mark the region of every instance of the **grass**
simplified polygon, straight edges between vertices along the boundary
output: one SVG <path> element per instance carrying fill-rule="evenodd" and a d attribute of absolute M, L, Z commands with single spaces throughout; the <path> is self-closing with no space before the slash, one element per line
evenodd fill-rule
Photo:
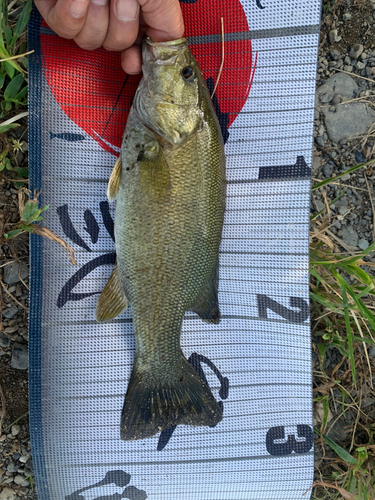
<path fill-rule="evenodd" d="M 327 202 L 325 208 L 311 218 L 310 266 L 311 284 L 312 330 L 315 350 L 319 357 L 320 369 L 314 376 L 314 391 L 320 395 L 314 399 L 315 407 L 319 409 L 320 425 L 315 430 L 318 436 L 316 449 L 322 454 L 316 468 L 316 479 L 313 499 L 330 499 L 369 500 L 375 498 L 375 426 L 362 407 L 365 399 L 375 394 L 372 381 L 375 368 L 374 363 L 368 354 L 368 348 L 375 345 L 375 279 L 371 271 L 375 266 L 366 257 L 375 250 L 375 242 L 362 252 L 350 251 L 343 253 L 329 229 L 334 220 L 330 208 L 337 199 Z M 335 423 L 330 423 L 330 410 L 335 407 L 339 417 L 344 419 L 349 409 L 355 416 L 347 425 L 347 438 L 342 446 L 328 436 Z M 313 186 L 312 190 L 323 189 L 330 183 L 337 182 L 341 175 L 325 180 Z M 363 168 L 372 168 L 373 160 L 347 170 L 344 174 Z M 327 366 L 327 355 L 334 353 L 333 363 Z"/>
<path fill-rule="evenodd" d="M 319 369 L 314 374 L 314 404 L 317 411 L 316 440 L 317 463 L 315 480 L 312 498 L 316 500 L 369 500 L 375 498 L 375 424 L 369 420 L 362 404 L 370 394 L 375 395 L 372 383 L 375 367 L 368 354 L 368 349 L 375 344 L 375 318 L 374 314 L 375 282 L 371 269 L 374 265 L 368 262 L 368 255 L 375 250 L 375 243 L 361 253 L 349 248 L 343 253 L 339 242 L 329 230 L 333 217 L 330 210 L 333 200 L 322 211 L 311 217 L 310 271 L 313 348 L 319 359 Z M 0 0 L 1 23 L 0 38 L 0 137 L 1 144 L 0 170 L 11 178 L 19 192 L 20 219 L 7 233 L 8 238 L 33 231 L 46 207 L 39 207 L 35 194 L 33 199 L 25 202 L 27 167 L 17 165 L 17 153 L 22 147 L 21 140 L 11 139 L 7 132 L 19 126 L 19 122 L 27 115 L 27 54 L 25 29 L 31 10 L 31 0 L 25 0 L 19 8 L 16 3 Z M 329 183 L 339 182 L 342 175 L 370 167 L 374 160 L 364 164 L 355 166 L 335 178 L 325 180 L 313 186 L 312 190 L 324 190 Z M 339 444 L 332 433 L 338 420 L 337 415 L 347 421 L 347 439 Z M 329 0 L 323 5 L 329 10 L 335 4 L 335 0 Z"/>

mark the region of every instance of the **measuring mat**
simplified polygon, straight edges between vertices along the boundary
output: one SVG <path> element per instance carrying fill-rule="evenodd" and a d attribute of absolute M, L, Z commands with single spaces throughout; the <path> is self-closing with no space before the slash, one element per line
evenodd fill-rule
<path fill-rule="evenodd" d="M 312 385 L 309 310 L 308 238 L 316 64 L 318 48 L 320 12 L 320 0 L 224 0 L 181 0 L 187 38 L 212 93 L 222 60 L 221 21 L 224 17 L 225 57 L 222 74 L 213 100 L 224 138 L 227 163 L 227 204 L 220 254 L 219 302 L 223 318 L 218 325 L 204 323 L 195 313 L 187 312 L 183 321 L 181 344 L 185 356 L 211 389 L 223 411 L 223 420 L 214 427 L 173 426 L 146 440 L 120 441 L 120 418 L 134 357 L 134 336 L 130 308 L 110 323 L 96 324 L 94 310 L 115 263 L 113 219 L 115 206 L 106 199 L 107 181 L 120 150 L 122 134 L 140 76 L 127 76 L 120 67 L 120 54 L 99 49 L 92 52 L 79 49 L 73 41 L 61 39 L 47 27 L 34 8 L 29 27 L 30 77 L 29 145 L 30 153 L 30 190 L 41 190 L 41 203 L 51 205 L 45 213 L 46 225 L 73 248 L 78 263 L 73 267 L 62 246 L 31 234 L 30 381 L 30 416 L 33 458 L 39 500 L 289 500 L 310 498 L 314 464 L 312 410 Z"/>

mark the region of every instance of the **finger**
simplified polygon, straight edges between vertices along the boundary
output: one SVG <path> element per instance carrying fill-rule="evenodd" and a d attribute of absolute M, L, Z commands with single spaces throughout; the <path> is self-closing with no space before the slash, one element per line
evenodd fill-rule
<path fill-rule="evenodd" d="M 109 21 L 109 13 L 108 0 L 90 0 L 90 4 L 88 8 L 85 20 L 85 23 L 82 29 L 74 39 L 78 46 L 87 50 L 93 50 L 102 46 L 107 34 Z"/>
<path fill-rule="evenodd" d="M 112 0 L 110 7 L 110 19 L 108 32 L 105 41 L 103 45 L 106 50 L 123 50 L 128 48 L 133 44 L 137 37 L 139 26 L 139 5 L 137 0 Z"/>
<path fill-rule="evenodd" d="M 182 37 L 184 33 L 184 24 L 180 5 L 178 0 L 139 0 L 145 22 L 148 26 L 146 33 L 153 41 L 165 41 L 174 40 Z"/>
<path fill-rule="evenodd" d="M 57 2 L 53 2 L 52 0 L 36 0 L 36 5 L 42 16 L 51 29 L 60 36 L 70 39 L 75 37 L 80 32 L 84 25 L 86 14 L 89 4 L 89 0 L 57 0 Z"/>
<path fill-rule="evenodd" d="M 124 71 L 128 74 L 137 74 L 141 73 L 142 68 L 141 51 L 141 47 L 137 45 L 134 45 L 129 48 L 125 50 L 121 53 L 121 64 Z"/>

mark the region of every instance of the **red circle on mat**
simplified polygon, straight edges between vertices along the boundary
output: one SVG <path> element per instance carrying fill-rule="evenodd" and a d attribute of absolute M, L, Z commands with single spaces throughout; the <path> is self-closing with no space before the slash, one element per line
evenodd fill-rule
<path fill-rule="evenodd" d="M 73 41 L 62 39 L 45 31 L 41 36 L 42 62 L 46 78 L 52 94 L 66 115 L 95 140 L 106 150 L 115 153 L 111 146 L 120 147 L 121 139 L 125 126 L 131 102 L 141 77 L 126 75 L 121 69 L 120 54 L 100 49 L 93 51 L 87 51 L 79 48 Z M 224 31 L 226 36 L 224 66 L 216 93 L 221 112 L 229 114 L 228 128 L 233 122 L 245 103 L 250 89 L 252 70 L 252 49 L 250 40 L 231 40 L 230 34 L 248 32 L 249 28 L 243 8 L 239 0 L 187 0 L 181 4 L 186 28 L 185 36 L 192 40 L 190 47 L 200 65 L 206 80 L 211 77 L 216 82 L 222 58 L 221 29 L 221 17 L 224 17 Z M 219 35 L 218 41 L 212 42 L 212 35 Z M 43 20 L 42 26 L 47 27 Z"/>

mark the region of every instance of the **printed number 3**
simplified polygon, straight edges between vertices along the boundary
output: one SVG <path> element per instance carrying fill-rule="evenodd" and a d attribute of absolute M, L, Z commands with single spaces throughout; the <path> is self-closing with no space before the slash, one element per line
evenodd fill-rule
<path fill-rule="evenodd" d="M 268 430 L 266 437 L 266 447 L 271 456 L 283 456 L 291 454 L 292 452 L 299 453 L 306 453 L 312 448 L 313 442 L 313 432 L 310 426 L 306 425 L 297 425 L 298 438 L 305 438 L 305 441 L 296 441 L 295 436 L 291 435 L 288 435 L 288 440 L 284 443 L 275 443 L 275 440 L 285 439 L 285 429 L 283 426 L 273 427 Z"/>

